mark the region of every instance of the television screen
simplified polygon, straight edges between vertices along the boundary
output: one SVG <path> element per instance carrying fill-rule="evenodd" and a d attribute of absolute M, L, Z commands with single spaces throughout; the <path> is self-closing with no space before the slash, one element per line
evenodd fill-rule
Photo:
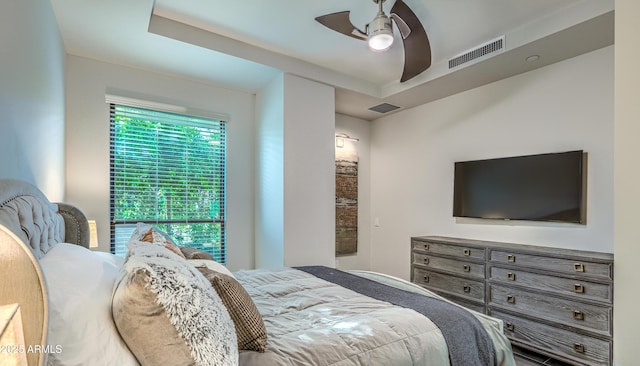
<path fill-rule="evenodd" d="M 454 199 L 453 216 L 460 217 L 512 220 L 549 221 L 575 223 L 585 223 L 585 189 L 586 154 L 582 151 L 566 152 L 459 162 L 455 162 L 454 185 Z"/>

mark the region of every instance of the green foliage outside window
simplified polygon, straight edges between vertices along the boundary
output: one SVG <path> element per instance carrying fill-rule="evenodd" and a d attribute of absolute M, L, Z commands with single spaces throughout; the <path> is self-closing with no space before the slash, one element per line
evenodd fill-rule
<path fill-rule="evenodd" d="M 112 246 L 115 253 L 126 251 L 122 244 L 123 238 L 129 239 L 126 234 L 118 235 L 119 228 L 129 233 L 136 222 L 147 222 L 166 232 L 180 245 L 203 249 L 223 263 L 225 258 L 225 147 L 225 122 L 111 104 L 111 190 Z"/>

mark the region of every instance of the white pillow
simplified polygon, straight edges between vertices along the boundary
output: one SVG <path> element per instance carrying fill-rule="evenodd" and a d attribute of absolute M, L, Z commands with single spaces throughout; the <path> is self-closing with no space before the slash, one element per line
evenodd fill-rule
<path fill-rule="evenodd" d="M 55 246 L 39 261 L 47 284 L 49 300 L 49 344 L 53 346 L 61 346 L 61 352 L 49 354 L 49 365 L 138 365 L 137 361 L 122 339 L 113 321 L 111 308 L 114 285 L 119 273 L 121 260 L 108 253 L 93 252 L 86 248 L 77 245 L 62 243 Z"/>
<path fill-rule="evenodd" d="M 234 278 L 236 277 L 230 272 L 225 266 L 220 263 L 216 261 L 203 259 L 188 259 L 187 261 L 195 266 L 196 268 L 201 267 L 205 267 L 214 271 L 225 274 Z"/>
<path fill-rule="evenodd" d="M 111 264 L 115 266 L 119 269 L 123 266 L 124 262 L 124 258 L 107 252 L 92 251 L 93 255 L 97 256 L 101 258 L 107 263 Z"/>

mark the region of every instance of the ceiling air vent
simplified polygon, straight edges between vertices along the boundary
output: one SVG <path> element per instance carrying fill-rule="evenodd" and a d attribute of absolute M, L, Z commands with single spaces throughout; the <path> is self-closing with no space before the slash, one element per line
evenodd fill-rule
<path fill-rule="evenodd" d="M 457 56 L 452 58 L 448 60 L 449 69 L 451 69 L 481 57 L 504 49 L 505 37 L 504 35 L 472 49 L 464 52 Z"/>
<path fill-rule="evenodd" d="M 383 103 L 369 108 L 369 110 L 374 111 L 380 113 L 386 113 L 400 108 L 401 107 L 397 106 L 387 103 Z"/>

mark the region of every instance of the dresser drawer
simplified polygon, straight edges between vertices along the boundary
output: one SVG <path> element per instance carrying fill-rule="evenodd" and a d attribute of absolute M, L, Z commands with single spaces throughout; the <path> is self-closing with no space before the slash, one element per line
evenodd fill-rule
<path fill-rule="evenodd" d="M 413 252 L 413 264 L 420 265 L 436 269 L 468 276 L 480 279 L 485 279 L 485 268 L 484 264 L 462 261 L 464 260 L 451 259 L 434 256 L 428 254 L 424 254 Z"/>
<path fill-rule="evenodd" d="M 552 271 L 569 274 L 583 274 L 594 277 L 606 279 L 611 279 L 612 275 L 611 264 L 605 263 L 597 263 L 585 261 L 559 258 L 520 253 L 510 251 L 492 250 L 490 256 L 490 261 L 496 263 L 500 263 L 520 266 L 525 267 Z"/>
<path fill-rule="evenodd" d="M 533 292 L 525 291 L 502 286 L 490 285 L 489 298 L 489 306 L 499 306 L 503 308 L 555 322 L 560 322 L 564 324 L 588 330 L 597 332 L 604 335 L 611 335 L 611 318 L 612 308 L 609 306 L 601 306 L 583 303 L 578 301 L 573 301 Z"/>
<path fill-rule="evenodd" d="M 484 281 L 477 281 L 449 275 L 432 272 L 417 268 L 413 268 L 413 282 L 435 290 L 435 291 L 460 297 L 473 300 L 484 301 L 485 297 L 484 285 Z"/>
<path fill-rule="evenodd" d="M 609 365 L 612 348 L 612 343 L 609 341 L 602 340 L 525 319 L 498 311 L 490 310 L 489 314 L 504 321 L 504 325 L 505 333 L 513 343 L 535 348 L 540 351 L 559 356 L 568 361 L 591 365 Z"/>
<path fill-rule="evenodd" d="M 469 258 L 480 260 L 485 260 L 485 249 L 460 245 L 453 245 L 417 240 L 412 240 L 412 246 L 413 250 L 429 253 L 452 256 L 456 257 Z"/>
<path fill-rule="evenodd" d="M 596 283 L 588 281 L 553 276 L 527 272 L 511 269 L 496 267 L 490 267 L 489 278 L 493 281 L 498 281 L 506 283 L 510 283 L 531 288 L 549 291 L 574 297 L 577 299 L 588 299 L 608 302 L 612 303 L 612 286 L 608 284 Z"/>

